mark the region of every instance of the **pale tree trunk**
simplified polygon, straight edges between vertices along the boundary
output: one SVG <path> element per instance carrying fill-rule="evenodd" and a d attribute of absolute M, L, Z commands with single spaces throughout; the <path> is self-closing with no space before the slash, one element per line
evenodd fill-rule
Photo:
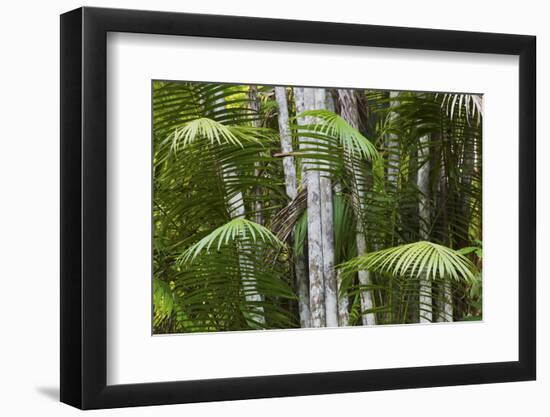
<path fill-rule="evenodd" d="M 288 196 L 292 201 L 297 195 L 298 189 L 294 157 L 291 155 L 293 151 L 289 119 L 288 105 L 285 87 L 275 87 L 275 95 L 278 106 L 278 120 L 282 154 L 288 155 L 283 157 L 283 167 L 285 178 L 285 188 Z M 309 292 L 307 275 L 307 269 L 305 255 L 295 255 L 295 268 L 296 284 L 298 296 L 298 302 L 300 321 L 301 328 L 309 327 L 310 318 L 309 299 Z"/>
<path fill-rule="evenodd" d="M 338 324 L 341 328 L 349 325 L 349 298 L 347 292 L 345 293 L 342 292 L 343 278 L 340 270 L 337 270 L 336 274 L 337 290 L 338 300 L 337 298 L 338 308 Z M 342 193 L 341 185 L 337 183 L 334 186 L 334 192 L 338 194 Z"/>
<path fill-rule="evenodd" d="M 419 203 L 420 233 L 421 239 L 427 241 L 429 238 L 429 226 L 431 221 L 430 198 L 430 173 L 431 167 L 430 163 L 429 140 L 429 136 L 425 135 L 419 139 L 418 156 L 418 161 L 419 167 L 418 172 L 417 185 L 420 192 Z M 432 287 L 431 280 L 425 275 L 420 276 L 419 293 L 419 319 L 420 323 L 433 322 L 432 299 Z"/>
<path fill-rule="evenodd" d="M 254 326 L 263 326 L 265 323 L 264 310 L 262 304 L 263 298 L 258 292 L 254 277 L 249 273 L 254 267 L 251 262 L 242 252 L 244 248 L 241 243 L 237 243 L 239 254 L 239 263 L 241 275 L 241 280 L 245 294 L 245 300 L 252 306 L 250 316 Z M 229 200 L 228 205 L 231 218 L 245 218 L 245 211 L 242 193 L 238 192 L 233 194 Z M 227 180 L 237 175 L 233 168 L 223 167 L 223 178 Z"/>
<path fill-rule="evenodd" d="M 401 155 L 399 139 L 395 133 L 389 132 L 385 138 L 385 148 L 387 152 L 387 173 L 388 191 L 391 193 L 397 193 L 399 189 Z M 390 125 L 397 118 L 397 114 L 393 111 L 390 110 L 398 104 L 397 98 L 399 94 L 399 92 L 390 91 L 389 95 L 390 99 L 389 107 L 390 111 L 389 116 Z M 389 297 L 390 311 L 385 314 L 386 320 L 393 321 L 393 306 L 391 305 L 393 301 L 393 277 L 389 276 L 389 284 L 390 290 Z M 395 226 L 399 214 L 397 209 L 393 205 L 391 216 L 391 221 Z M 391 245 L 393 246 L 399 243 L 395 241 L 395 230 L 392 230 Z"/>
<path fill-rule="evenodd" d="M 462 167 L 463 165 L 462 174 L 462 179 L 465 190 L 471 191 L 472 182 L 474 174 L 475 160 L 475 146 L 474 139 L 470 138 L 466 138 L 466 142 L 464 145 Z M 462 207 L 465 218 L 469 218 L 471 213 L 470 200 L 470 195 L 465 194 L 463 201 Z"/>
<path fill-rule="evenodd" d="M 332 182 L 327 173 L 320 173 L 320 180 L 321 230 L 324 284 L 325 290 L 325 301 L 326 323 L 326 327 L 338 327 L 338 293 L 336 273 L 334 266 L 334 238 Z M 314 109 L 326 109 L 327 105 L 327 95 L 325 89 L 315 89 L 314 93 L 315 99 Z"/>
<path fill-rule="evenodd" d="M 337 298 L 338 308 L 338 326 L 344 327 L 349 325 L 349 299 L 347 293 L 342 295 L 342 275 L 340 271 L 336 272 L 337 291 L 338 299 Z M 332 112 L 336 112 L 335 100 L 333 95 L 330 90 L 327 89 L 326 100 L 326 109 Z M 342 188 L 339 183 L 335 183 L 333 188 L 335 193 L 340 194 L 342 193 Z"/>
<path fill-rule="evenodd" d="M 347 293 L 341 296 L 341 289 L 343 281 L 341 274 L 341 271 L 337 271 L 337 288 L 339 297 L 338 300 L 338 324 L 341 328 L 349 325 L 349 301 Z"/>
<path fill-rule="evenodd" d="M 252 122 L 253 127 L 261 127 L 261 120 L 259 119 L 260 109 L 260 101 L 258 95 L 258 91 L 257 86 L 251 85 L 249 88 L 250 108 L 254 111 L 255 117 Z M 256 223 L 263 225 L 264 223 L 263 209 L 263 205 L 261 201 L 261 190 L 259 186 L 256 186 L 253 191 L 256 196 L 254 203 L 254 214 Z M 261 174 L 261 164 L 256 161 L 254 175 L 258 178 Z"/>
<path fill-rule="evenodd" d="M 311 326 L 311 315 L 309 303 L 310 302 L 309 295 L 309 285 L 307 273 L 307 261 L 306 257 L 303 253 L 295 256 L 295 263 L 294 267 L 295 271 L 298 298 L 298 303 L 301 328 L 307 328 Z"/>
<path fill-rule="evenodd" d="M 334 97 L 331 89 L 326 89 L 326 93 L 325 108 L 327 110 L 334 113 L 336 112 L 336 109 Z"/>
<path fill-rule="evenodd" d="M 389 151 L 388 158 L 388 167 L 387 171 L 389 183 L 393 185 L 393 186 L 396 191 L 398 187 L 399 171 L 399 164 L 400 156 L 397 150 L 399 149 L 399 142 L 397 136 L 393 133 L 389 133 L 386 137 L 386 147 Z M 397 105 L 397 101 L 391 99 L 398 98 L 399 92 L 393 92 L 393 91 L 389 93 L 390 97 L 390 107 L 393 107 Z M 396 113 L 392 112 L 389 117 L 392 121 L 396 116 L 397 117 Z"/>
<path fill-rule="evenodd" d="M 322 240 L 321 211 L 321 198 L 320 175 L 319 171 L 312 168 L 312 163 L 306 159 L 303 164 L 303 181 L 305 179 L 307 186 L 307 205 L 308 247 L 309 284 L 311 323 L 309 324 L 313 327 L 326 327 L 326 320 L 325 299 L 323 265 Z M 306 88 L 301 89 L 297 88 L 295 92 L 297 108 L 299 114 L 302 106 L 304 110 L 315 108 L 315 98 L 314 89 Z M 313 117 L 305 117 L 304 120 L 299 120 L 300 124 L 307 125 L 314 124 Z M 311 145 L 300 144 L 300 148 L 305 149 L 309 148 Z M 308 137 L 304 139 L 310 141 Z"/>
<path fill-rule="evenodd" d="M 285 87 L 275 87 L 275 95 L 278 106 L 278 121 L 281 146 L 281 150 L 283 154 L 288 155 L 283 157 L 283 167 L 285 178 L 285 188 L 288 196 L 292 201 L 297 195 L 297 181 L 295 163 L 292 154 L 293 150 L 292 143 L 292 138 L 290 128 L 288 106 Z"/>
<path fill-rule="evenodd" d="M 439 313 L 437 319 L 438 322 L 446 322 L 453 321 L 453 311 L 452 290 L 450 282 L 446 278 L 441 284 L 439 290 L 438 301 Z M 448 233 L 448 224 L 446 202 L 447 195 L 446 172 L 445 161 L 442 153 L 441 158 L 441 162 L 440 175 L 438 184 L 442 205 L 442 209 L 443 221 L 445 233 Z"/>
<path fill-rule="evenodd" d="M 443 287 L 441 292 L 441 296 L 442 310 L 443 314 L 438 315 L 438 322 L 453 322 L 453 312 L 452 295 L 452 291 L 451 284 L 447 279 L 443 283 Z"/>
<path fill-rule="evenodd" d="M 241 280 L 245 294 L 245 300 L 252 305 L 250 316 L 254 326 L 263 326 L 265 322 L 264 310 L 262 304 L 262 296 L 258 293 L 256 285 L 253 278 L 248 273 L 252 266 L 250 260 L 245 256 L 241 254 L 243 247 L 238 242 L 239 258 L 239 263 L 241 271 Z M 241 192 L 235 192 L 229 199 L 227 204 L 229 214 L 232 219 L 245 217 L 245 210 L 243 197 Z M 222 169 L 222 176 L 225 181 L 230 182 L 232 178 L 238 175 L 234 167 L 225 165 Z M 222 106 L 226 103 L 223 97 L 218 100 L 218 104 Z"/>
<path fill-rule="evenodd" d="M 295 110 L 297 116 L 302 113 L 305 109 L 304 94 L 304 88 L 298 87 L 294 87 L 293 92 L 295 104 Z M 307 173 L 305 168 L 306 164 L 303 158 L 300 162 L 300 176 L 302 187 L 303 188 L 307 187 Z M 305 121 L 303 117 L 297 117 L 297 124 L 301 126 L 305 125 Z M 302 143 L 299 137 L 298 145 L 300 150 L 306 149 L 308 147 Z"/>
<path fill-rule="evenodd" d="M 362 218 L 365 210 L 365 191 L 358 185 L 356 177 L 354 175 L 355 169 L 360 167 L 355 167 L 351 156 L 347 155 L 346 162 L 348 169 L 354 177 L 351 182 L 353 204 L 352 204 L 357 226 L 355 235 L 356 239 L 357 256 L 361 256 L 367 252 L 367 248 Z M 353 90 L 339 89 L 338 94 L 342 118 L 354 128 L 359 129 L 359 115 L 357 98 Z M 371 312 L 365 313 L 374 308 L 373 296 L 372 291 L 363 290 L 360 294 L 362 321 L 363 325 L 373 325 L 376 323 L 375 314 Z M 371 285 L 370 272 L 362 270 L 358 272 L 358 279 L 361 286 L 367 286 Z"/>

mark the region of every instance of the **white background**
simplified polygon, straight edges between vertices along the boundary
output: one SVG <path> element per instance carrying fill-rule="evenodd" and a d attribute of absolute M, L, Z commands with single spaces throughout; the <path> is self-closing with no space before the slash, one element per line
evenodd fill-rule
<path fill-rule="evenodd" d="M 2 158 L 0 173 L 3 195 L 0 220 L 2 233 L 1 262 L 4 295 L 0 304 L 3 335 L 0 347 L 1 396 L 0 409 L 5 415 L 74 415 L 77 411 L 56 402 L 58 387 L 58 327 L 59 220 L 58 93 L 59 89 L 58 14 L 82 4 L 72 1 L 59 1 L 54 4 L 43 2 L 10 3 L 3 6 L 1 27 L 2 83 L 0 98 L 2 129 Z M 550 150 L 542 140 L 550 132 L 542 123 L 542 115 L 549 113 L 546 100 L 538 99 L 539 139 L 539 260 L 539 376 L 536 382 L 336 395 L 134 409 L 95 412 L 100 415 L 203 415 L 207 416 L 292 415 L 302 412 L 330 416 L 347 412 L 368 415 L 449 416 L 508 415 L 545 416 L 549 413 L 550 368 L 547 358 L 550 340 L 549 306 L 541 304 L 550 287 L 546 278 L 550 272 L 548 265 L 541 265 L 550 247 L 549 234 L 550 221 L 542 214 L 550 208 L 549 194 L 542 187 L 550 178 L 550 167 L 542 159 Z M 395 0 L 390 2 L 316 1 L 281 1 L 276 2 L 204 0 L 197 2 L 136 1 L 89 1 L 87 5 L 228 14 L 394 25 L 536 34 L 538 38 L 538 96 L 549 97 L 550 89 L 540 76 L 548 68 L 550 31 L 545 18 L 544 3 L 535 1 L 484 3 L 466 0 L 456 2 Z"/>
<path fill-rule="evenodd" d="M 508 361 L 518 360 L 517 341 L 518 248 L 517 243 L 518 205 L 508 203 L 518 199 L 518 107 L 510 104 L 518 102 L 518 57 L 507 56 L 316 45 L 127 34 L 110 34 L 108 38 L 108 101 L 108 268 L 108 384 L 118 384 L 314 372 Z M 483 188 L 491 191 L 484 194 L 483 322 L 360 328 L 174 335 L 150 337 L 151 307 L 151 128 L 150 121 L 151 79 L 178 79 L 281 84 L 315 85 L 444 91 L 483 92 L 484 101 Z M 226 65 L 221 73 L 218 62 L 231 62 L 235 56 L 246 65 Z M 502 224 L 507 224 L 508 238 L 502 239 Z M 189 357 L 209 359 L 189 361 Z"/>

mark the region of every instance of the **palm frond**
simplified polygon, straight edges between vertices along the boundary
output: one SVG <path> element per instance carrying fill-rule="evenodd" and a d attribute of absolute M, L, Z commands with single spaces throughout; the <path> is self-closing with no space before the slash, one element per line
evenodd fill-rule
<path fill-rule="evenodd" d="M 211 119 L 203 117 L 188 122 L 181 126 L 176 127 L 172 134 L 168 138 L 171 142 L 171 149 L 175 152 L 198 140 L 204 138 L 208 143 L 221 145 L 224 144 L 229 144 L 243 147 L 243 142 L 255 142 L 260 144 L 270 136 L 273 136 L 273 132 L 269 129 L 256 127 L 242 126 L 228 126 Z"/>
<path fill-rule="evenodd" d="M 319 121 L 311 126 L 306 126 L 303 128 L 312 130 L 337 139 L 344 150 L 353 157 L 365 158 L 367 160 L 371 161 L 380 157 L 375 146 L 356 129 L 349 124 L 340 116 L 328 110 L 308 110 L 299 114 L 297 117 L 314 117 Z"/>
<path fill-rule="evenodd" d="M 477 114 L 477 125 L 479 125 L 483 114 L 483 103 L 482 96 L 477 94 L 446 93 L 442 95 L 441 103 L 441 107 L 444 108 L 448 116 L 452 119 L 454 115 L 460 118 L 463 111 L 469 125 L 471 120 L 475 119 Z"/>
<path fill-rule="evenodd" d="M 191 262 L 199 256 L 203 250 L 207 252 L 214 246 L 219 251 L 222 246 L 239 240 L 256 242 L 260 241 L 277 247 L 283 244 L 269 229 L 259 224 L 243 218 L 236 218 L 219 227 L 184 251 L 179 259 L 180 263 Z"/>
<path fill-rule="evenodd" d="M 343 263 L 340 267 L 344 273 L 352 273 L 362 270 L 368 270 L 374 272 L 389 274 L 394 276 L 416 278 L 424 276 L 430 279 L 452 279 L 458 281 L 462 280 L 472 282 L 477 279 L 478 273 L 474 264 L 466 257 L 459 252 L 444 246 L 425 241 L 420 241 L 412 243 L 368 253 Z"/>

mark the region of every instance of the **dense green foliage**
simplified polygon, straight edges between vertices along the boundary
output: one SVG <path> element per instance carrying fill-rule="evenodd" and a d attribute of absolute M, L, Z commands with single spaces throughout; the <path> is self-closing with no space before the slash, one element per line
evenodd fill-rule
<path fill-rule="evenodd" d="M 364 314 L 375 314 L 376 324 L 413 323 L 428 317 L 428 321 L 477 320 L 481 319 L 481 243 L 482 239 L 481 192 L 482 111 L 480 95 L 401 92 L 395 96 L 383 91 L 359 90 L 353 92 L 358 104 L 358 127 L 348 123 L 336 90 L 326 89 L 334 108 L 296 110 L 293 88 L 286 88 L 293 153 L 282 152 L 278 106 L 273 87 L 179 82 L 153 82 L 154 200 L 154 259 L 153 296 L 155 333 L 196 332 L 300 327 L 297 281 L 301 260 L 308 257 L 308 203 L 305 177 L 312 170 L 331 180 L 334 260 L 339 280 L 338 301 L 344 300 L 349 317 L 345 325 L 361 325 Z M 291 199 L 285 190 L 284 158 L 293 157 L 299 195 Z M 368 312 L 361 307 L 361 295 L 369 292 L 374 304 Z M 423 166 L 429 167 L 424 191 L 419 188 L 419 173 Z M 357 232 L 363 235 L 367 252 L 357 253 Z M 360 284 L 357 271 L 369 271 L 369 285 Z"/>

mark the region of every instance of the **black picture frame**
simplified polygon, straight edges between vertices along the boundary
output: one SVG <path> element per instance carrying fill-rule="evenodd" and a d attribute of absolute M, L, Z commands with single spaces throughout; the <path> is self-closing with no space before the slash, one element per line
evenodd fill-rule
<path fill-rule="evenodd" d="M 531 36 L 288 20 L 96 8 L 83 7 L 61 15 L 61 359 L 61 401 L 82 409 L 89 409 L 290 396 L 534 380 L 536 376 L 536 284 L 536 146 L 535 142 L 536 94 L 536 38 Z M 519 57 L 519 294 L 519 361 L 505 362 L 265 376 L 107 386 L 106 300 L 107 190 L 106 38 L 108 32 L 120 32 L 363 46 L 515 55 Z"/>

